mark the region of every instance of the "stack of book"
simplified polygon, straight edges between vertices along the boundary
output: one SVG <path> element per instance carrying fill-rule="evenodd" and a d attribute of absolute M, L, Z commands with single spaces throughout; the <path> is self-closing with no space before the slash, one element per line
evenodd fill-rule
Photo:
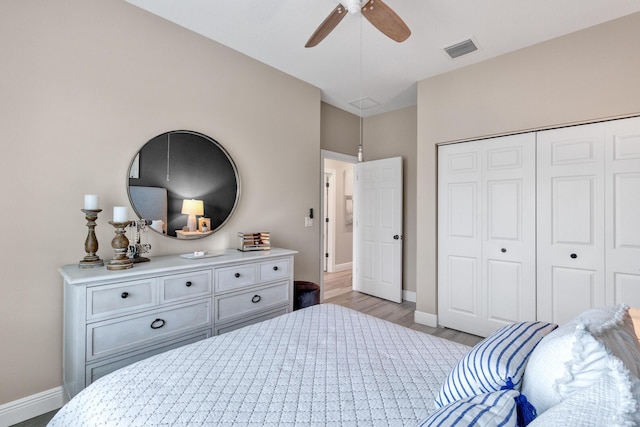
<path fill-rule="evenodd" d="M 243 251 L 270 250 L 270 232 L 246 233 L 238 232 L 239 241 L 239 245 L 238 250 Z"/>

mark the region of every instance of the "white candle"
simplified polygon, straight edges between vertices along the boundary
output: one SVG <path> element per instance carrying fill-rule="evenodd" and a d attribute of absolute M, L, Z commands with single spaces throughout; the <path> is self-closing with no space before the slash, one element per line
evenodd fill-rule
<path fill-rule="evenodd" d="M 84 209 L 87 210 L 95 210 L 99 209 L 98 204 L 98 196 L 93 194 L 85 194 L 84 197 Z"/>
<path fill-rule="evenodd" d="M 127 207 L 121 206 L 115 206 L 113 210 L 113 222 L 120 223 L 129 221 L 128 220 L 128 216 Z"/>

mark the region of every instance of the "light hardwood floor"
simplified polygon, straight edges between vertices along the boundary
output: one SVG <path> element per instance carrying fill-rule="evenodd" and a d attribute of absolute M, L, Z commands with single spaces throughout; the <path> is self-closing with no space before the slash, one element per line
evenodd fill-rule
<path fill-rule="evenodd" d="M 462 332 L 442 327 L 435 328 L 419 324 L 414 322 L 415 302 L 404 301 L 400 304 L 364 294 L 352 290 L 352 271 L 333 273 L 324 273 L 324 302 L 344 306 L 366 314 L 393 322 L 409 328 L 467 345 L 473 346 L 484 338 Z"/>

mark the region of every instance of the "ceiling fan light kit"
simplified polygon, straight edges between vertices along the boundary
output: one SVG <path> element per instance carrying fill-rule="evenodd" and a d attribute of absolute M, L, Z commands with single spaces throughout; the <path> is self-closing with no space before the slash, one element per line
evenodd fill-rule
<path fill-rule="evenodd" d="M 314 32 L 305 45 L 306 48 L 313 47 L 320 43 L 342 20 L 346 15 L 345 11 L 354 14 L 360 12 L 371 24 L 388 37 L 397 42 L 403 42 L 411 35 L 411 31 L 401 18 L 388 6 L 381 0 L 370 0 L 366 1 L 356 0 L 345 0 L 344 3 L 340 3 L 327 17 Z"/>

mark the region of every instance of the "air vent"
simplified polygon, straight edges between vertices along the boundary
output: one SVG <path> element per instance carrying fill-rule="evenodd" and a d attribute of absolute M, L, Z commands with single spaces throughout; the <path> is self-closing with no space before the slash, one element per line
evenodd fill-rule
<path fill-rule="evenodd" d="M 454 59 L 472 52 L 477 50 L 477 47 L 471 39 L 469 39 L 453 45 L 445 48 L 444 49 L 451 58 Z"/>
<path fill-rule="evenodd" d="M 351 102 L 349 102 L 349 104 L 356 108 L 363 110 L 365 110 L 380 105 L 380 103 L 368 97 L 363 97 L 365 98 L 358 99 Z"/>

